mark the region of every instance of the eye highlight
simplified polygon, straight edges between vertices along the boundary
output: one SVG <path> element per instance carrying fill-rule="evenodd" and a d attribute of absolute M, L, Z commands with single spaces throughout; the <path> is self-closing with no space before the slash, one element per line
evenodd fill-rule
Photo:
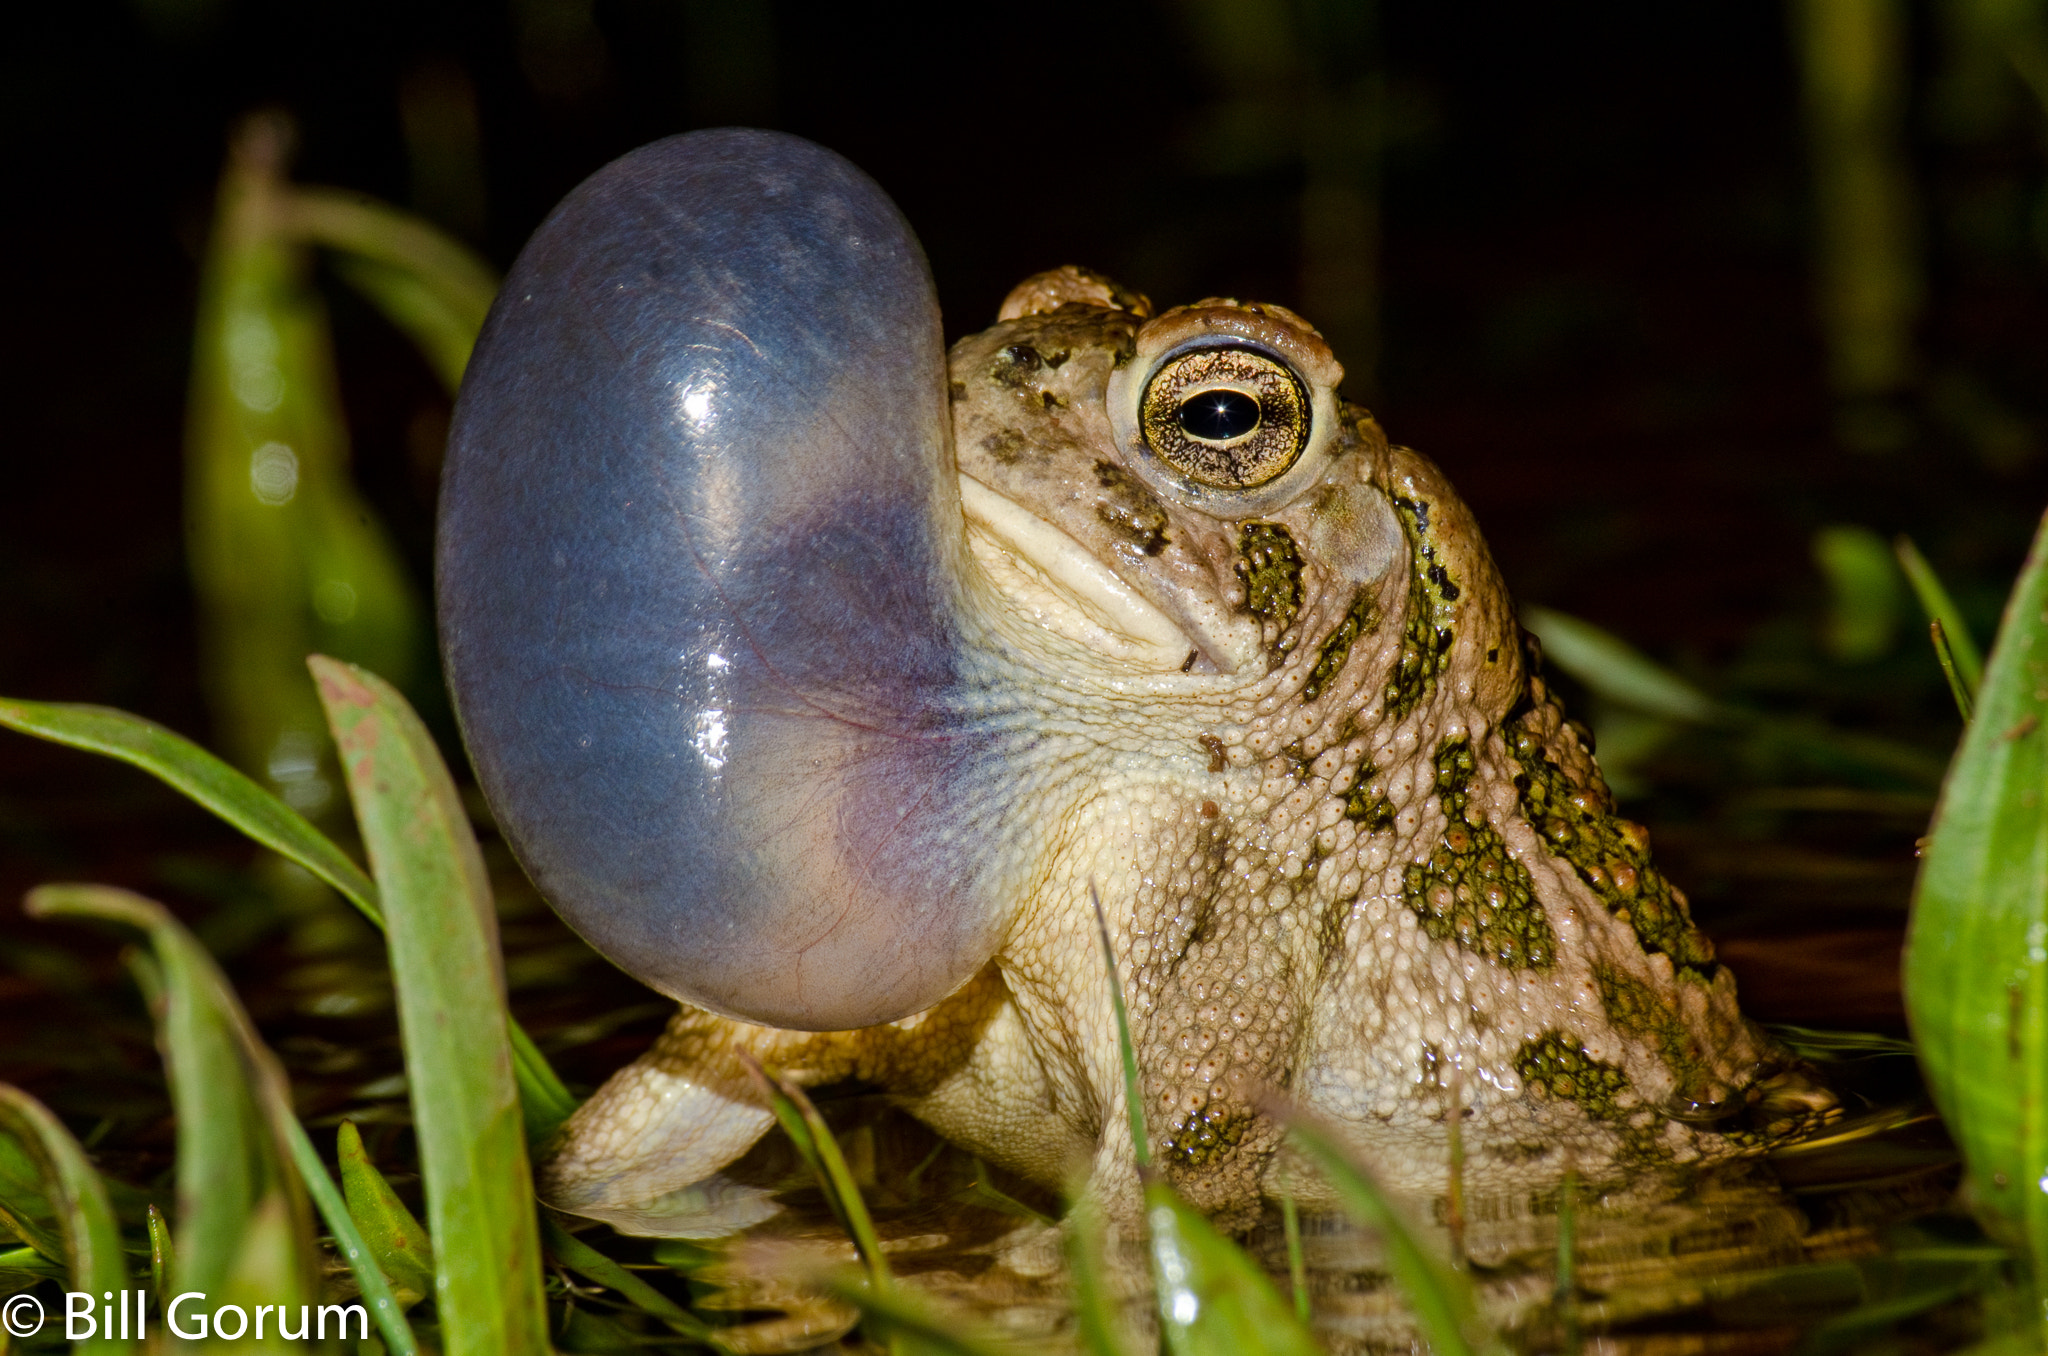
<path fill-rule="evenodd" d="M 1209 347 L 1187 352 L 1162 364 L 1148 381 L 1142 398 L 1140 422 L 1146 444 L 1157 455 L 1191 480 L 1222 489 L 1242 489 L 1260 485 L 1280 475 L 1297 460 L 1310 438 L 1310 402 L 1302 381 L 1284 364 L 1257 350 L 1239 347 Z"/>

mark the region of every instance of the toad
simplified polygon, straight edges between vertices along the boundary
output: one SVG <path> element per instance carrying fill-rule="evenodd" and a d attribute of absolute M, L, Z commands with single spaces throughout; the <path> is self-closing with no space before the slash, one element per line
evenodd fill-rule
<path fill-rule="evenodd" d="M 862 1079 L 954 1142 L 1029 1179 L 1135 1201 L 1136 1171 L 1097 905 L 1127 1001 L 1153 1158 L 1176 1189 L 1233 1228 L 1253 1221 L 1283 1162 L 1270 1099 L 1285 1096 L 1336 1123 L 1391 1188 L 1442 1193 L 1450 1124 L 1462 1120 L 1467 1185 L 1478 1191 L 1609 1165 L 1725 1157 L 1828 1103 L 1739 1011 L 1734 982 L 1602 782 L 1588 735 L 1565 717 L 1470 514 L 1440 470 L 1340 393 L 1343 367 L 1308 321 L 1281 306 L 1212 298 L 1168 311 L 1084 268 L 1030 277 L 1003 301 L 996 326 L 939 351 L 935 308 L 913 237 L 879 190 L 831 153 L 773 133 L 718 132 L 658 142 L 579 188 L 522 257 L 486 330 L 457 412 L 440 547 L 444 643 L 471 753 L 513 846 L 541 889 L 602 951 L 684 1003 L 657 1043 L 577 1110 L 544 1158 L 539 1190 L 554 1207 L 661 1233 L 666 1202 L 716 1200 L 716 1175 L 773 1124 L 743 1055 L 808 1086 Z"/>

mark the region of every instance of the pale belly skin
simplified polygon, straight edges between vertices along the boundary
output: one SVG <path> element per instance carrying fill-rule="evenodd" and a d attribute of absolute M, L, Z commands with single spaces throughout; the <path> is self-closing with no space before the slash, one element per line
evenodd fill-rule
<path fill-rule="evenodd" d="M 1365 411 L 1341 403 L 1325 471 L 1307 492 L 1259 514 L 1225 519 L 1161 499 L 1123 469 L 1105 395 L 1141 343 L 1146 304 L 1091 274 L 1070 269 L 1029 280 L 1006 303 L 1003 324 L 952 349 L 954 435 L 993 661 L 1035 671 L 1043 705 L 1006 713 L 1036 735 L 1015 767 L 1016 813 L 1031 820 L 1009 870 L 1018 903 L 1003 945 L 981 973 L 939 1005 L 896 1023 L 847 1032 L 778 1031 L 683 1007 L 650 1052 L 612 1078 L 570 1121 L 541 1168 L 543 1200 L 636 1231 L 665 1232 L 663 1199 L 719 1172 L 773 1124 L 741 1052 L 809 1087 L 855 1078 L 880 1087 L 943 1136 L 1024 1177 L 1063 1190 L 1083 1178 L 1114 1207 L 1137 1199 L 1118 1043 L 1092 898 L 1099 897 L 1127 995 L 1152 1149 L 1170 1183 L 1232 1228 L 1248 1226 L 1275 1185 L 1283 1129 L 1260 1107 L 1283 1096 L 1336 1124 L 1388 1187 L 1425 1198 L 1446 1190 L 1450 1116 L 1462 1106 L 1466 1189 L 1528 1188 L 1559 1177 L 1739 1155 L 1832 1105 L 1738 1010 L 1734 982 L 1649 859 L 1646 831 L 1616 816 L 1590 750 L 1547 690 L 1475 523 L 1434 463 L 1388 442 Z M 1283 325 L 1334 374 L 1314 332 L 1278 308 L 1243 307 L 1264 326 Z M 1112 567 L 1109 585 L 1061 584 L 1088 557 Z"/>

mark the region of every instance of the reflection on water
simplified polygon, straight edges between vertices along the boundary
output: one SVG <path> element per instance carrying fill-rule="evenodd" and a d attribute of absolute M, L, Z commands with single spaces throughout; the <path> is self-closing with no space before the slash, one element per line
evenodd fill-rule
<path fill-rule="evenodd" d="M 1522 1352 L 1566 1351 L 1569 1328 L 1583 1333 L 1583 1351 L 1614 1353 L 1753 1353 L 1867 1349 L 1841 1317 L 1879 1294 L 1918 1309 L 1930 1343 L 1896 1350 L 1941 1350 L 1974 1326 L 1971 1292 L 1994 1284 L 2003 1255 L 1949 1209 L 1956 1181 L 1953 1153 L 1932 1114 L 1909 1103 L 1873 1108 L 1764 1158 L 1586 1182 L 1575 1194 L 1571 1288 L 1559 1288 L 1559 1189 L 1466 1198 L 1464 1243 L 1488 1319 Z M 952 1147 L 874 1094 L 859 1092 L 821 1102 L 873 1213 L 893 1271 L 906 1286 L 972 1313 L 994 1331 L 1067 1349 L 1075 1342 L 1055 1200 Z M 766 1354 L 856 1342 L 853 1309 L 805 1290 L 800 1278 L 828 1265 L 853 1265 L 856 1255 L 794 1151 L 772 1135 L 728 1172 L 734 1180 L 770 1192 L 781 1209 L 773 1218 L 715 1246 L 634 1243 L 689 1274 L 699 1307 L 731 1316 L 733 1349 Z M 1303 1243 L 1316 1335 L 1332 1353 L 1411 1352 L 1418 1344 L 1376 1236 L 1335 1215 L 1304 1215 Z M 1112 1248 L 1108 1289 L 1128 1302 L 1134 1329 L 1149 1329 L 1150 1290 L 1139 1248 Z M 1289 1285 L 1284 1232 L 1276 1206 L 1245 1244 L 1283 1290 Z M 1438 1247 L 1448 1247 L 1441 1200 L 1409 1203 Z"/>

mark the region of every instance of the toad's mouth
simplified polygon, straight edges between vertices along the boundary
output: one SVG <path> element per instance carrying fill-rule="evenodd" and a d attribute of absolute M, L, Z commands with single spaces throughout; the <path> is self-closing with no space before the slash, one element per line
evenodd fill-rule
<path fill-rule="evenodd" d="M 1224 671 L 1215 658 L 1220 648 L 1192 634 L 1064 530 L 964 472 L 959 475 L 962 506 L 973 556 L 1014 612 L 1028 616 L 1051 631 L 1119 664 L 1155 672 Z"/>

